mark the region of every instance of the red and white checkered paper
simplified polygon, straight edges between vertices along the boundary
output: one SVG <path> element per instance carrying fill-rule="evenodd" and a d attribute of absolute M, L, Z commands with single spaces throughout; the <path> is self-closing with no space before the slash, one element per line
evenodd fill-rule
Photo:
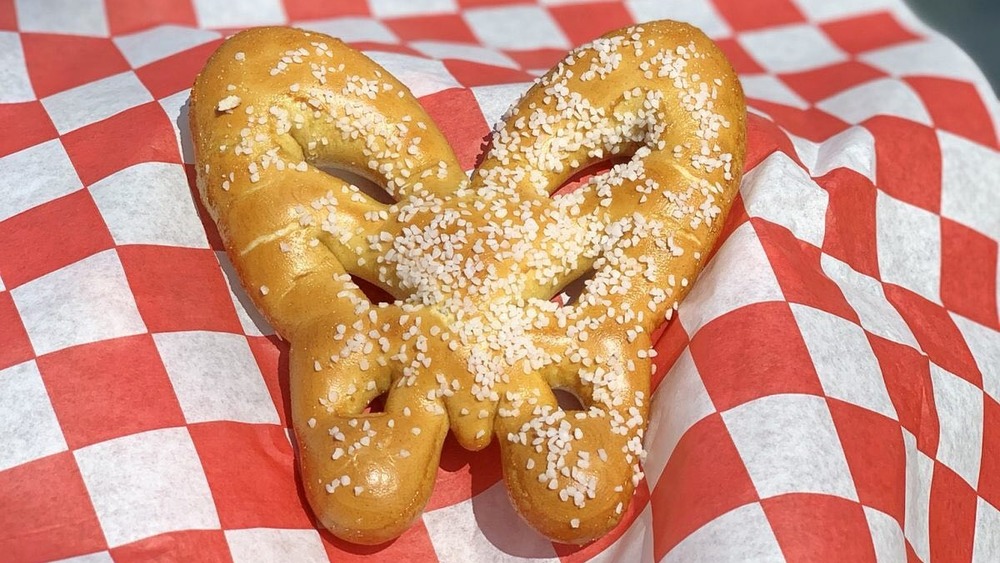
<path fill-rule="evenodd" d="M 1000 338 L 998 312 L 998 242 L 1000 238 L 1000 164 L 997 98 L 967 55 L 920 23 L 896 0 L 531 1 L 455 0 L 316 2 L 309 0 L 0 0 L 0 486 L 0 560 L 340 561 L 367 558 L 393 560 L 723 561 L 727 560 L 1000 561 Z M 225 35 L 245 26 L 290 23 L 344 37 L 410 85 L 470 169 L 490 126 L 529 82 L 572 47 L 626 23 L 664 18 L 691 21 L 717 40 L 740 74 L 750 103 L 747 173 L 719 249 L 673 322 L 660 333 L 646 475 L 624 523 L 609 536 L 583 549 L 552 544 L 520 523 L 505 497 L 495 447 L 470 455 L 449 439 L 427 511 L 411 530 L 389 545 L 373 548 L 348 545 L 317 528 L 298 487 L 288 434 L 287 350 L 247 305 L 213 227 L 194 199 L 185 105 L 194 76 Z"/>

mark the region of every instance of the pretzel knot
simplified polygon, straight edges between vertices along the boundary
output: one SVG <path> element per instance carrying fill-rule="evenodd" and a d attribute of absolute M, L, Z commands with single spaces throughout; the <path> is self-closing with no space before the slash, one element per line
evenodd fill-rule
<path fill-rule="evenodd" d="M 745 143 L 745 108 L 740 84 L 721 52 L 695 27 L 661 20 L 616 31 L 574 51 L 535 84 L 505 116 L 481 165 L 467 177 L 440 132 L 405 86 L 368 58 L 329 36 L 284 28 L 259 28 L 239 33 L 221 45 L 197 80 L 192 93 L 191 120 L 201 197 L 217 225 L 245 288 L 281 337 L 289 340 L 292 413 L 302 479 L 308 500 L 322 524 L 344 540 L 376 544 L 399 535 L 419 516 L 431 492 L 444 439 L 450 429 L 463 447 L 476 451 L 499 439 L 505 486 L 516 509 L 535 529 L 560 542 L 583 543 L 607 533 L 620 519 L 641 476 L 652 358 L 650 333 L 675 311 L 714 243 L 739 182 Z M 383 185 L 396 202 L 386 206 L 322 167 L 349 169 Z M 574 173 L 615 156 L 620 162 L 569 194 L 551 196 Z M 377 285 L 393 296 L 395 303 L 371 303 L 353 281 L 356 277 Z M 566 305 L 552 300 L 568 283 L 590 273 L 580 298 Z M 582 410 L 560 409 L 553 389 L 568 389 L 581 400 Z M 384 412 L 364 412 L 380 394 L 386 396 Z"/>

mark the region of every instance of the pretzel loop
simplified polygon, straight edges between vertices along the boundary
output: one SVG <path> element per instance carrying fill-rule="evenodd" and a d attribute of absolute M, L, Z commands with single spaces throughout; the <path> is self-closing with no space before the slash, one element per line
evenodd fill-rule
<path fill-rule="evenodd" d="M 739 81 L 721 53 L 699 30 L 664 20 L 615 31 L 577 50 L 539 80 L 506 115 L 481 166 L 466 179 L 446 141 L 406 88 L 369 59 L 325 35 L 268 27 L 238 34 L 221 45 L 199 77 L 192 94 L 192 123 L 202 198 L 215 219 L 244 286 L 279 333 L 290 340 L 293 418 L 307 498 L 322 523 L 341 538 L 375 544 L 399 535 L 419 515 L 431 492 L 443 442 L 450 429 L 463 447 L 478 451 L 499 438 L 505 481 L 514 506 L 537 530 L 558 541 L 584 543 L 616 526 L 642 476 L 643 438 L 649 406 L 650 333 L 677 308 L 715 241 L 739 183 L 745 140 L 745 109 Z M 323 168 L 345 168 L 380 183 L 397 199 L 393 205 L 381 204 Z M 572 193 L 550 197 L 575 172 L 612 156 L 628 158 Z M 587 270 L 594 272 L 576 303 L 561 306 L 550 299 Z M 397 301 L 373 306 L 352 280 L 352 276 L 380 285 Z M 569 389 L 581 399 L 582 410 L 561 410 L 552 389 Z M 383 413 L 363 412 L 376 397 L 386 395 Z"/>

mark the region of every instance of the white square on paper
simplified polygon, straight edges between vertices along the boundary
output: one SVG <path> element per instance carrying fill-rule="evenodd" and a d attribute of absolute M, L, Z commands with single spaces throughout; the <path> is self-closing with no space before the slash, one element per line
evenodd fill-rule
<path fill-rule="evenodd" d="M 416 16 L 455 12 L 458 8 L 455 0 L 368 0 L 368 4 L 372 14 L 379 18 L 393 18 L 407 16 Z"/>
<path fill-rule="evenodd" d="M 225 333 L 193 331 L 154 334 L 153 337 L 186 419 L 190 423 L 224 420 L 252 423 L 278 423 L 279 419 L 262 375 L 244 336 Z"/>
<path fill-rule="evenodd" d="M 14 0 L 19 29 L 24 32 L 36 32 L 92 36 L 107 36 L 109 32 L 103 0 Z"/>
<path fill-rule="evenodd" d="M 864 511 L 875 550 L 876 561 L 883 562 L 896 561 L 903 562 L 907 560 L 905 541 L 900 524 L 892 517 L 885 513 L 867 506 L 863 506 Z"/>
<path fill-rule="evenodd" d="M 485 45 L 508 50 L 532 50 L 546 48 L 568 49 L 571 44 L 546 9 L 537 6 L 523 5 L 477 8 L 473 8 L 463 12 L 464 17 L 477 38 Z"/>
<path fill-rule="evenodd" d="M 410 46 L 427 56 L 437 59 L 453 59 L 462 60 L 500 67 L 517 68 L 517 63 L 502 52 L 484 47 L 464 44 L 438 41 L 416 41 L 410 43 Z"/>
<path fill-rule="evenodd" d="M 249 529 L 228 530 L 224 532 L 234 563 L 276 562 L 283 561 L 299 563 L 328 563 L 329 559 L 324 548 L 319 533 L 314 529 L 283 529 L 253 528 Z"/>
<path fill-rule="evenodd" d="M 815 21 L 838 19 L 848 16 L 858 15 L 859 13 L 870 12 L 882 9 L 900 8 L 903 3 L 899 0 L 839 0 L 835 2 L 828 0 L 796 0 L 796 5 L 808 19 Z"/>
<path fill-rule="evenodd" d="M 222 251 L 215 251 L 216 255 L 230 291 L 230 295 L 242 327 L 245 334 L 251 336 L 265 336 L 274 334 L 274 330 L 253 303 L 241 284 L 240 279 L 226 252 Z"/>
<path fill-rule="evenodd" d="M 981 71 L 970 57 L 947 38 L 933 33 L 923 38 L 860 54 L 858 59 L 892 76 L 900 77 L 911 76 L 925 76 L 944 77 L 972 81 L 985 82 Z"/>
<path fill-rule="evenodd" d="M 771 526 L 760 504 L 755 502 L 734 509 L 712 520 L 685 538 L 666 554 L 660 563 L 674 563 L 730 561 L 780 562 L 785 560 Z"/>
<path fill-rule="evenodd" d="M 213 498 L 199 458 L 187 428 L 167 428 L 135 434 L 95 444 L 74 452 L 82 476 L 109 546 L 114 547 L 166 532 L 194 529 L 218 529 L 220 525 Z"/>
<path fill-rule="evenodd" d="M 921 561 L 929 561 L 929 510 L 931 487 L 934 468 L 934 461 L 916 448 L 916 439 L 905 427 L 902 432 L 906 456 L 905 485 L 906 495 L 905 500 L 904 535 Z"/>
<path fill-rule="evenodd" d="M 773 73 L 791 73 L 826 66 L 847 60 L 847 55 L 831 42 L 821 30 L 809 24 L 797 24 L 741 33 L 736 38 L 756 62 Z"/>
<path fill-rule="evenodd" d="M 786 227 L 799 239 L 818 247 L 822 246 L 825 230 L 825 219 L 829 201 L 829 193 L 817 185 L 802 168 L 783 153 L 775 151 L 746 175 L 740 188 L 748 214 L 752 217 L 759 217 Z"/>
<path fill-rule="evenodd" d="M 61 135 L 89 124 L 98 122 L 131 108 L 153 100 L 151 94 L 131 70 L 54 94 L 40 100 Z"/>
<path fill-rule="evenodd" d="M 714 39 L 728 37 L 731 33 L 730 27 L 713 6 L 711 2 L 695 2 L 687 0 L 626 0 L 626 6 L 632 14 L 634 21 L 639 22 L 667 19 L 689 23 L 701 29 L 705 34 Z"/>
<path fill-rule="evenodd" d="M 644 508 L 625 532 L 617 540 L 602 551 L 589 559 L 587 563 L 651 562 L 655 561 L 653 550 L 653 541 L 654 531 L 651 506 L 648 502 Z"/>
<path fill-rule="evenodd" d="M 996 241 L 1000 241 L 1000 152 L 938 129 L 937 135 L 942 155 L 942 181 L 941 214 L 985 234 Z"/>
<path fill-rule="evenodd" d="M 961 333 L 982 375 L 983 383 L 983 390 L 995 400 L 1000 401 L 1000 333 L 988 327 L 979 324 L 954 313 L 949 314 Z"/>
<path fill-rule="evenodd" d="M 182 162 L 189 164 L 194 164 L 194 153 L 189 124 L 189 90 L 185 88 L 178 92 L 165 98 L 158 100 L 158 102 L 165 112 L 173 128 L 181 155 Z"/>
<path fill-rule="evenodd" d="M 838 168 L 845 168 L 858 172 L 875 184 L 875 156 L 874 137 L 866 128 L 853 126 L 829 138 L 820 145 L 813 166 L 810 170 L 813 177 L 821 177 Z"/>
<path fill-rule="evenodd" d="M 82 183 L 60 140 L 54 139 L 0 158 L 0 176 L 4 183 L 0 190 L 0 222 L 31 208 L 76 191 L 82 187 Z"/>
<path fill-rule="evenodd" d="M 59 560 L 55 563 L 115 563 L 108 551 L 99 551 L 93 553 Z"/>
<path fill-rule="evenodd" d="M 758 236 L 748 221 L 736 229 L 699 276 L 698 280 L 679 308 L 680 320 L 687 333 L 693 337 L 702 326 L 726 313 L 747 305 L 764 302 L 784 301 L 784 297 Z"/>
<path fill-rule="evenodd" d="M 787 493 L 816 493 L 833 495 L 856 501 L 858 498 L 842 446 L 825 399 L 811 395 L 785 394 L 759 398 L 724 412 L 722 416 L 736 447 L 761 498 L 765 499 Z"/>
<path fill-rule="evenodd" d="M 31 101 L 35 99 L 35 94 L 27 70 L 21 40 L 19 34 L 14 32 L 0 32 L 0 103 L 13 103 Z"/>
<path fill-rule="evenodd" d="M 297 22 L 301 27 L 338 38 L 347 43 L 358 42 L 373 42 L 389 44 L 399 43 L 398 37 L 387 27 L 377 19 L 360 17 L 345 17 L 325 20 L 313 20 L 306 22 Z"/>
<path fill-rule="evenodd" d="M 896 420 L 897 414 L 889 396 L 878 361 L 862 328 L 852 322 L 826 312 L 799 304 L 790 304 L 791 308 L 817 373 L 825 394 Z"/>
<path fill-rule="evenodd" d="M 230 0 L 192 0 L 200 27 L 211 28 L 238 28 L 265 25 L 286 24 L 286 18 L 281 0 L 241 0 L 237 2 Z"/>
<path fill-rule="evenodd" d="M 771 102 L 804 110 L 809 108 L 809 104 L 775 76 L 766 74 L 741 75 L 740 80 L 746 97 L 759 100 Z"/>
<path fill-rule="evenodd" d="M 0 371 L 0 445 L 0 471 L 49 455 L 66 450 L 67 445 L 36 364 L 31 360 Z"/>
<path fill-rule="evenodd" d="M 877 280 L 856 271 L 847 264 L 822 252 L 820 261 L 821 267 L 826 275 L 839 286 L 850 306 L 858 314 L 862 327 L 872 333 L 895 342 L 907 345 L 917 350 L 921 349 L 910 329 L 898 312 L 885 296 L 882 284 Z"/>
<path fill-rule="evenodd" d="M 931 377 L 933 385 L 934 405 L 939 421 L 939 442 L 936 458 L 953 470 L 974 489 L 977 489 L 983 450 L 983 419 L 984 415 L 983 392 L 977 387 L 931 362 Z"/>
<path fill-rule="evenodd" d="M 877 250 L 879 269 L 883 282 L 900 285 L 936 303 L 940 303 L 941 244 L 940 219 L 936 214 L 894 198 L 878 189 L 876 200 L 876 228 Z"/>
<path fill-rule="evenodd" d="M 479 561 L 524 561 L 557 563 L 559 560 L 551 542 L 526 524 L 516 513 L 507 495 L 505 484 L 501 481 L 471 499 L 446 507 L 424 513 L 423 520 L 436 553 L 442 563 L 465 563 L 469 554 L 476 554 Z"/>
<path fill-rule="evenodd" d="M 977 497 L 977 511 L 975 528 L 976 532 L 973 549 L 972 558 L 973 563 L 986 563 L 1000 560 L 1000 511 L 983 498 Z"/>
<path fill-rule="evenodd" d="M 150 244 L 202 248 L 209 246 L 187 182 L 187 177 L 181 165 L 157 162 L 147 162 L 138 164 L 117 172 L 91 185 L 90 191 L 111 233 L 116 244 Z"/>
<path fill-rule="evenodd" d="M 685 349 L 663 380 L 654 394 L 645 441 L 648 454 L 644 463 L 644 470 L 651 489 L 655 487 L 675 447 L 684 434 L 695 424 L 717 410 L 707 391 L 694 363 L 689 349 Z"/>
<path fill-rule="evenodd" d="M 174 25 L 162 25 L 154 28 L 130 34 L 115 37 L 113 41 L 131 66 L 137 68 L 172 55 L 202 44 L 207 43 L 220 37 L 218 32 Z"/>
<path fill-rule="evenodd" d="M 892 78 L 882 78 L 858 85 L 816 103 L 818 108 L 850 124 L 859 124 L 874 116 L 881 115 L 896 116 L 926 125 L 931 125 L 931 119 L 920 97 L 906 84 L 900 80 Z"/>
<path fill-rule="evenodd" d="M 491 126 L 498 124 L 503 115 L 523 96 L 532 85 L 530 82 L 524 82 L 472 87 L 471 89 L 487 124 Z"/>
<path fill-rule="evenodd" d="M 116 251 L 106 250 L 19 286 L 10 292 L 36 354 L 40 355 L 71 346 L 131 335 L 146 333 L 146 328 L 140 316 Z"/>
<path fill-rule="evenodd" d="M 365 54 L 384 68 L 410 89 L 414 96 L 418 98 L 436 93 L 451 88 L 457 88 L 461 86 L 450 73 L 442 62 L 425 58 L 402 54 L 377 51 L 366 51 Z"/>

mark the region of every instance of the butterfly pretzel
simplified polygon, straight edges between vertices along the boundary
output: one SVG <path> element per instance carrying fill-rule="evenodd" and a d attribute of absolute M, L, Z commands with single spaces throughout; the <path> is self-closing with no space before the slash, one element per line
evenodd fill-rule
<path fill-rule="evenodd" d="M 713 246 L 740 181 L 745 141 L 745 107 L 740 83 L 721 51 L 696 28 L 668 20 L 617 30 L 573 51 L 529 89 L 497 126 L 483 162 L 468 176 L 439 130 L 404 85 L 371 60 L 333 37 L 290 28 L 259 28 L 238 33 L 220 46 L 196 81 L 191 97 L 191 122 L 200 196 L 214 219 L 245 289 L 279 335 L 290 342 L 290 386 L 293 423 L 304 490 L 318 520 L 338 537 L 373 545 L 398 536 L 420 515 L 433 487 L 443 443 L 449 430 L 463 447 L 478 451 L 497 439 L 509 498 L 523 518 L 544 535 L 561 542 L 584 543 L 607 533 L 621 518 L 642 476 L 643 440 L 650 400 L 651 332 L 676 310 Z M 396 202 L 385 205 L 323 167 L 349 170 L 382 185 Z M 568 194 L 550 195 L 580 170 L 615 157 L 620 162 Z M 394 303 L 372 303 L 352 279 L 373 283 L 394 297 Z M 571 281 L 592 275 L 572 304 L 553 300 Z M 582 403 L 579 411 L 559 408 L 553 389 L 572 391 Z M 371 402 L 384 394 L 384 412 L 365 412 Z"/>

